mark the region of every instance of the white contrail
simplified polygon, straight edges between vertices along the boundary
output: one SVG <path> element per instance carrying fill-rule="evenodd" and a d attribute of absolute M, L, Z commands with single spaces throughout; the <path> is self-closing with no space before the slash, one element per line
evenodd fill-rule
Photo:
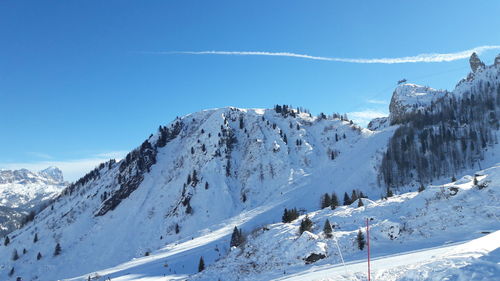
<path fill-rule="evenodd" d="M 490 50 L 500 49 L 500 45 L 489 45 L 478 47 L 463 51 L 452 53 L 436 53 L 420 54 L 415 56 L 411 56 L 395 58 L 347 58 L 329 57 L 313 56 L 305 54 L 300 54 L 288 52 L 275 52 L 253 51 L 182 51 L 160 52 L 141 52 L 147 54 L 159 54 L 163 55 L 180 54 L 203 55 L 226 55 L 249 56 L 275 56 L 299 58 L 314 60 L 341 62 L 352 63 L 371 64 L 375 63 L 384 64 L 409 63 L 414 63 L 423 62 L 427 63 L 432 62 L 448 62 L 468 58 L 474 51 L 478 54 Z"/>

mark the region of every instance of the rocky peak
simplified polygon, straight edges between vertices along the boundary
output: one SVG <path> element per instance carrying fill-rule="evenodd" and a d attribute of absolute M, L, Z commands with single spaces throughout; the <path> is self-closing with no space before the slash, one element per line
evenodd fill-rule
<path fill-rule="evenodd" d="M 40 175 L 46 178 L 54 180 L 56 182 L 63 182 L 64 180 L 62 171 L 59 168 L 52 166 L 40 171 L 39 170 L 39 175 Z"/>
<path fill-rule="evenodd" d="M 398 86 L 393 93 L 389 107 L 390 117 L 389 115 L 390 124 L 394 124 L 401 123 L 407 115 L 418 111 L 419 110 L 424 109 L 432 104 L 432 102 L 446 95 L 448 91 L 442 90 L 438 90 L 425 86 L 415 85 L 417 84 L 406 83 Z"/>
<path fill-rule="evenodd" d="M 470 66 L 472 70 L 474 73 L 478 71 L 477 70 L 481 68 L 485 68 L 485 64 L 479 59 L 478 55 L 474 52 L 471 56 L 469 60 Z"/>
<path fill-rule="evenodd" d="M 62 171 L 56 167 L 49 167 L 37 173 L 30 171 L 26 169 L 12 170 L 0 170 L 0 184 L 8 184 L 17 183 L 21 184 L 36 183 L 41 183 L 62 184 L 64 181 Z"/>
<path fill-rule="evenodd" d="M 500 65 L 500 54 L 498 55 L 497 55 L 494 61 L 494 65 L 496 66 Z"/>

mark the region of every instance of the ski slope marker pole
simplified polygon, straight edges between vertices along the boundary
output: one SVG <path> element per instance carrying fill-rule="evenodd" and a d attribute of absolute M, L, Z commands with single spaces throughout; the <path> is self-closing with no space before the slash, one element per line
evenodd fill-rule
<path fill-rule="evenodd" d="M 366 221 L 366 225 L 367 241 L 367 246 L 368 264 L 368 281 L 370 281 L 370 245 L 369 240 L 370 242 L 369 235 L 369 220 L 367 217 Z"/>

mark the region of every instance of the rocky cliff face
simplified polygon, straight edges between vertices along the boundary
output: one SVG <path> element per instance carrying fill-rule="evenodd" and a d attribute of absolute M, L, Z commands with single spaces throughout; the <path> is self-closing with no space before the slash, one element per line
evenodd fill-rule
<path fill-rule="evenodd" d="M 434 102 L 448 94 L 446 90 L 438 90 L 425 86 L 421 86 L 413 84 L 407 83 L 398 86 L 394 92 L 389 106 L 390 116 L 389 115 L 391 125 L 402 123 L 406 121 L 408 117 L 415 113 L 424 111 L 434 103 Z"/>
<path fill-rule="evenodd" d="M 499 55 L 495 57 L 494 64 L 495 66 L 499 66 L 500 64 L 500 53 Z"/>
<path fill-rule="evenodd" d="M 469 60 L 470 66 L 473 73 L 476 73 L 478 70 L 483 69 L 485 68 L 485 64 L 479 59 L 478 55 L 474 52 L 471 56 Z"/>

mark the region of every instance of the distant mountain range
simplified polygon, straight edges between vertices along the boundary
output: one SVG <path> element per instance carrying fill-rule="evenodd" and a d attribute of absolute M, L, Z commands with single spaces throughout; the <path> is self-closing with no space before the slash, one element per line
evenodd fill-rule
<path fill-rule="evenodd" d="M 32 211 L 37 212 L 50 203 L 50 201 L 66 187 L 67 183 L 64 181 L 62 171 L 56 167 L 49 167 L 38 172 L 33 172 L 26 169 L 14 170 L 0 170 L 0 237 L 19 227 L 26 216 Z"/>

